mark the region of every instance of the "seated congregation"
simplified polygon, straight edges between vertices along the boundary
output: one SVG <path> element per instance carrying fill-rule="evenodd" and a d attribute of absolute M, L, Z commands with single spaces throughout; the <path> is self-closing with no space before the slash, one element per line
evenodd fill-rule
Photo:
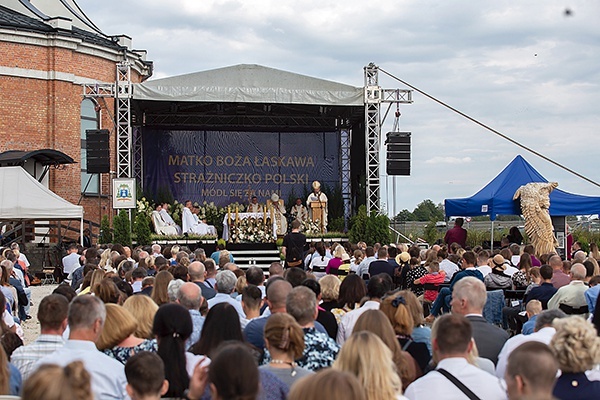
<path fill-rule="evenodd" d="M 598 305 L 600 272 L 594 255 L 577 254 L 568 262 L 553 253 L 537 258 L 527 246 L 509 246 L 495 253 L 480 248 L 464 249 L 457 245 L 435 246 L 427 250 L 402 245 L 330 244 L 318 242 L 303 256 L 299 266 L 286 268 L 280 263 L 272 263 L 267 274 L 257 266 L 241 269 L 227 250 L 220 248 L 209 256 L 204 250 L 155 245 L 133 249 L 118 244 L 86 248 L 72 247 L 64 260 L 68 279 L 40 302 L 36 318 L 40 326 L 39 338 L 24 345 L 16 328 L 19 319 L 10 279 L 0 293 L 0 304 L 5 306 L 2 330 L 0 393 L 17 395 L 24 399 L 292 399 L 376 399 L 597 399 L 600 392 L 600 318 L 594 313 Z M 15 270 L 15 254 L 8 250 L 0 262 L 3 283 Z"/>

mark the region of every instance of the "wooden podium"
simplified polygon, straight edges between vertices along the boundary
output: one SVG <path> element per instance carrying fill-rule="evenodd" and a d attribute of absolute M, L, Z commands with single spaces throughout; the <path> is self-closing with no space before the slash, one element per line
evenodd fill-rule
<path fill-rule="evenodd" d="M 310 206 L 312 213 L 312 221 L 315 222 L 317 221 L 315 220 L 319 220 L 320 227 L 321 233 L 324 233 L 323 209 L 328 204 L 322 202 L 316 201 L 312 201 L 311 203 L 310 201 Z"/>

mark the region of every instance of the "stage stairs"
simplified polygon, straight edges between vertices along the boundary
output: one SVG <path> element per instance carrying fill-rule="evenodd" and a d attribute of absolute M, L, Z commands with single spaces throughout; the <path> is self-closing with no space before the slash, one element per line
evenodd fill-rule
<path fill-rule="evenodd" d="M 256 266 L 261 268 L 267 275 L 270 265 L 274 262 L 281 262 L 279 255 L 279 250 L 275 249 L 276 250 L 230 250 L 231 254 L 232 254 L 237 265 L 244 270 L 252 266 Z"/>

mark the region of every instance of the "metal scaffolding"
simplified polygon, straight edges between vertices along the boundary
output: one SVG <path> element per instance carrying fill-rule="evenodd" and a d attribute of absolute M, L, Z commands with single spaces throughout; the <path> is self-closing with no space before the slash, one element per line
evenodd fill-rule
<path fill-rule="evenodd" d="M 132 147 L 131 106 L 132 89 L 131 74 L 131 64 L 126 61 L 117 64 L 116 69 L 117 73 L 116 92 L 116 98 L 117 108 L 116 112 L 117 128 L 117 178 L 125 178 L 132 177 Z"/>
<path fill-rule="evenodd" d="M 382 208 L 380 200 L 380 159 L 381 137 L 381 129 L 382 123 L 380 109 L 382 103 L 393 104 L 408 104 L 412 103 L 412 91 L 401 89 L 384 89 L 379 86 L 378 75 L 379 68 L 373 63 L 370 64 L 364 68 L 364 88 L 365 122 L 366 164 L 366 205 L 368 214 L 374 212 L 378 214 L 382 212 Z"/>
<path fill-rule="evenodd" d="M 351 214 L 351 160 L 350 156 L 351 142 L 351 131 L 348 127 L 340 129 L 341 158 L 340 162 L 341 166 L 340 170 L 341 172 L 341 190 L 344 208 L 344 213 L 345 229 L 348 229 L 348 224 Z"/>

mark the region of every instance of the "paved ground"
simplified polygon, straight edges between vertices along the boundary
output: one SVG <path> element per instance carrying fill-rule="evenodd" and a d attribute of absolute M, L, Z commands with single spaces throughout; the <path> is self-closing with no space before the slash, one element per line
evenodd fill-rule
<path fill-rule="evenodd" d="M 37 312 L 38 306 L 41 300 L 47 295 L 52 293 L 52 291 L 59 285 L 43 285 L 39 286 L 32 286 L 31 288 L 33 305 L 30 310 L 30 314 L 33 318 L 22 323 L 22 327 L 24 332 L 24 344 L 28 344 L 32 342 L 39 335 L 40 331 L 39 323 L 37 319 Z"/>

